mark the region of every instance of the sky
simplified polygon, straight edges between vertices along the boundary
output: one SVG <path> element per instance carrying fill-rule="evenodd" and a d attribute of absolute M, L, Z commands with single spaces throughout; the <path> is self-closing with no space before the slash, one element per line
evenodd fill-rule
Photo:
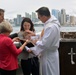
<path fill-rule="evenodd" d="M 9 19 L 17 17 L 17 14 L 21 14 L 23 17 L 25 14 L 25 12 L 32 14 L 30 13 L 34 12 L 39 8 L 44 6 L 49 8 L 49 9 L 51 13 L 51 9 L 57 9 L 58 10 L 65 9 L 67 14 L 71 15 L 75 15 L 76 17 L 76 0 L 0 0 L 0 8 L 4 9 L 5 11 L 5 18 L 11 18 Z"/>

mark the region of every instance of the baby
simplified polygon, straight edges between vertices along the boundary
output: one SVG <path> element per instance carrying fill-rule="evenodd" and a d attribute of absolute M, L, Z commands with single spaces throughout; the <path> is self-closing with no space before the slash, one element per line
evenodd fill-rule
<path fill-rule="evenodd" d="M 28 33 L 24 31 L 20 31 L 18 34 L 18 38 L 19 36 L 20 40 L 24 40 L 24 41 L 28 39 L 29 40 L 31 40 L 31 35 Z"/>
<path fill-rule="evenodd" d="M 20 31 L 18 34 L 18 36 L 22 44 L 25 42 L 23 41 L 30 40 L 30 42 L 25 46 L 29 47 L 33 47 L 34 45 L 35 44 L 31 43 L 31 38 L 32 36 L 28 33 L 24 31 Z"/>

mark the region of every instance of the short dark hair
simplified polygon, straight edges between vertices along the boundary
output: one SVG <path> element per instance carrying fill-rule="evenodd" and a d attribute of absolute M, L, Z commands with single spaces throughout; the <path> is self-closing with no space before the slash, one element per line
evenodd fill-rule
<path fill-rule="evenodd" d="M 42 7 L 37 10 L 36 11 L 38 14 L 44 16 L 42 15 L 46 16 L 50 16 L 50 12 L 48 8 L 46 7 Z"/>
<path fill-rule="evenodd" d="M 0 15 L 3 11 L 4 14 L 5 10 L 0 8 Z"/>

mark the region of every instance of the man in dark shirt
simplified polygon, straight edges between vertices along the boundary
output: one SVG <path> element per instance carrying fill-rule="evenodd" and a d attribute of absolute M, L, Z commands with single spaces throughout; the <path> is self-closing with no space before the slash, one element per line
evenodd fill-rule
<path fill-rule="evenodd" d="M 4 19 L 4 11 L 5 13 L 4 9 L 0 9 L 0 24 Z"/>

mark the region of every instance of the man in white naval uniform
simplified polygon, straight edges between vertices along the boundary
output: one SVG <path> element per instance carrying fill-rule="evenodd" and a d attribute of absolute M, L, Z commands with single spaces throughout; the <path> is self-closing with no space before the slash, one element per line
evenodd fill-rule
<path fill-rule="evenodd" d="M 41 39 L 35 42 L 35 41 L 33 42 L 37 45 L 36 46 L 32 48 L 28 51 L 29 53 L 32 49 L 32 52 L 36 55 L 37 55 L 41 54 L 40 59 L 40 75 L 59 75 L 59 56 L 58 51 L 59 45 L 60 31 L 60 25 L 56 18 L 51 16 L 50 13 L 49 9 L 46 7 L 42 7 L 40 8 L 36 11 L 38 15 L 38 17 L 44 24 L 44 33 Z"/>

